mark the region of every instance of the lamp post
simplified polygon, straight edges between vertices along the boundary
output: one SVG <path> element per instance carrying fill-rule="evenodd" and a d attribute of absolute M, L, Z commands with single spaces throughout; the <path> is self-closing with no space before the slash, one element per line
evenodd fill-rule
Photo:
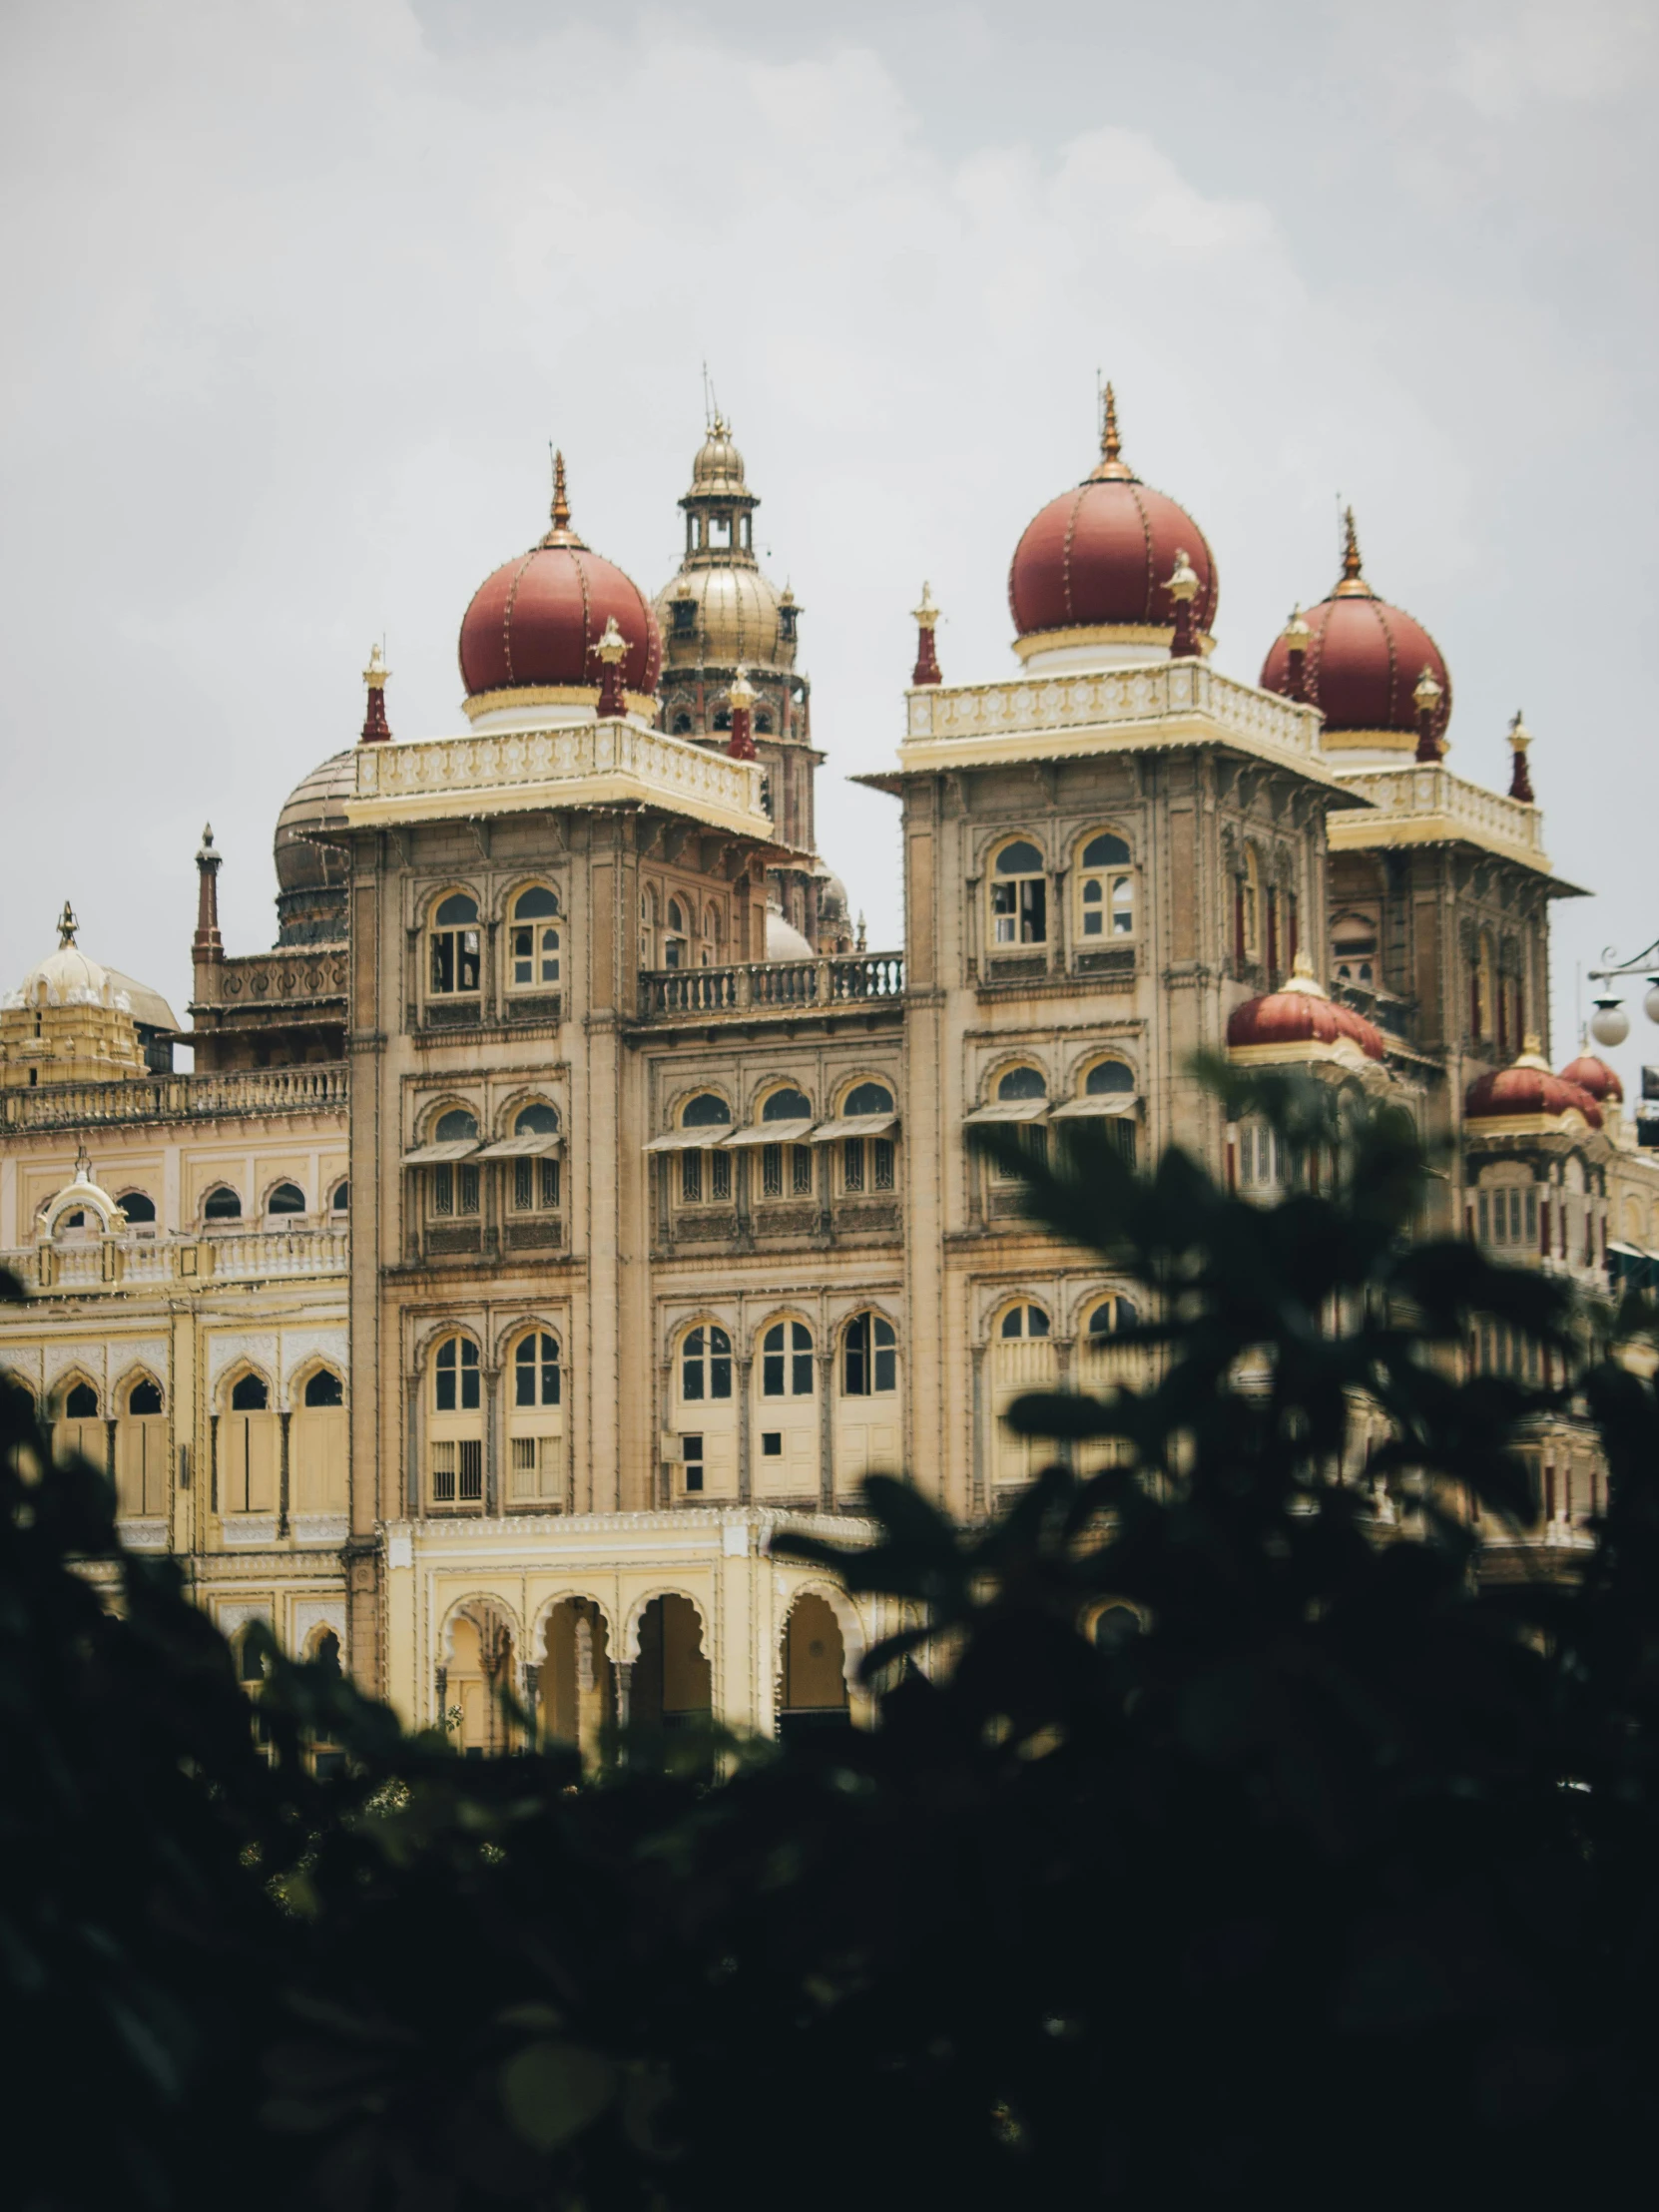
<path fill-rule="evenodd" d="M 1589 980 L 1607 985 L 1646 972 L 1649 986 L 1643 1001 L 1644 1011 L 1650 1022 L 1659 1024 L 1659 972 L 1654 972 L 1659 959 L 1659 939 L 1636 956 L 1620 962 L 1611 946 L 1603 949 L 1603 959 L 1608 963 L 1604 968 L 1588 970 Z M 1595 999 L 1596 1011 L 1590 1022 L 1590 1032 L 1598 1043 L 1611 1047 L 1623 1043 L 1629 1034 L 1629 1019 L 1617 992 L 1606 992 Z"/>

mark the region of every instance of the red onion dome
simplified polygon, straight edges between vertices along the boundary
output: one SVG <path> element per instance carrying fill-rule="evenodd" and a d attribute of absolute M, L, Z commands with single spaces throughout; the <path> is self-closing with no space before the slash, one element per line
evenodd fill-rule
<path fill-rule="evenodd" d="M 622 666 L 622 684 L 637 712 L 652 713 L 661 659 L 660 635 L 650 601 L 620 568 L 592 552 L 570 525 L 563 458 L 556 454 L 552 526 L 535 547 L 496 570 L 476 591 L 464 616 L 459 639 L 460 667 L 469 702 L 491 693 L 529 689 L 593 694 L 601 681 L 596 649 L 613 617 L 629 649 Z"/>
<path fill-rule="evenodd" d="M 1590 1092 L 1576 1083 L 1554 1075 L 1528 1039 L 1529 1046 L 1510 1067 L 1485 1074 L 1470 1085 L 1465 1095 L 1464 1116 L 1468 1121 L 1555 1118 L 1576 1111 L 1593 1130 L 1602 1127 L 1601 1108 Z"/>
<path fill-rule="evenodd" d="M 1166 585 L 1183 550 L 1201 581 L 1191 610 L 1195 632 L 1206 639 L 1213 626 L 1218 600 L 1218 571 L 1204 532 L 1180 505 L 1142 482 L 1121 456 L 1114 395 L 1107 385 L 1101 461 L 1088 478 L 1046 505 L 1026 527 L 1014 553 L 1009 576 L 1009 605 L 1018 637 L 1041 643 L 1042 633 L 1073 630 L 1174 631 L 1176 609 Z M 1155 636 L 1129 636 L 1123 643 L 1166 643 Z"/>
<path fill-rule="evenodd" d="M 1433 713 L 1432 735 L 1442 742 L 1451 711 L 1451 681 L 1442 656 L 1428 632 L 1409 615 L 1381 599 L 1364 578 L 1352 507 L 1345 516 L 1346 540 L 1342 576 L 1328 599 L 1302 613 L 1308 630 L 1303 695 L 1323 712 L 1326 740 L 1335 737 L 1353 746 L 1371 742 L 1394 751 L 1414 746 L 1419 732 L 1413 691 L 1427 669 L 1442 693 Z M 1260 677 L 1261 689 L 1282 694 L 1290 692 L 1290 647 L 1283 634 L 1270 649 Z"/>
<path fill-rule="evenodd" d="M 1357 1053 L 1375 1061 L 1383 1060 L 1386 1048 L 1382 1032 L 1354 1009 L 1331 1000 L 1311 970 L 1304 955 L 1299 955 L 1293 975 L 1279 990 L 1253 998 L 1237 1007 L 1230 1016 L 1225 1038 L 1231 1055 L 1252 1060 L 1351 1057 Z"/>
<path fill-rule="evenodd" d="M 1581 1054 L 1560 1071 L 1560 1080 L 1584 1090 L 1599 1103 L 1607 1102 L 1622 1103 L 1624 1098 L 1622 1082 L 1616 1071 L 1597 1055 L 1586 1052 Z"/>

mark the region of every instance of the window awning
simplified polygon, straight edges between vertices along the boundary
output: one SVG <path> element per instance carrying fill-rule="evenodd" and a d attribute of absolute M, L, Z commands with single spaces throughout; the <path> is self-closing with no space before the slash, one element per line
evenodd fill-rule
<path fill-rule="evenodd" d="M 1111 1093 L 1091 1095 L 1066 1100 L 1052 1107 L 1052 1116 L 1057 1119 L 1117 1117 L 1136 1113 L 1141 1102 L 1135 1093 Z"/>
<path fill-rule="evenodd" d="M 560 1132 L 535 1132 L 499 1140 L 485 1145 L 479 1157 L 486 1159 L 547 1155 L 562 1148 L 565 1139 Z"/>
<path fill-rule="evenodd" d="M 812 1120 L 799 1118 L 762 1123 L 733 1130 L 721 1140 L 725 1148 L 732 1149 L 782 1143 L 806 1141 L 815 1126 Z"/>
<path fill-rule="evenodd" d="M 729 1125 L 716 1124 L 676 1129 L 648 1142 L 643 1148 L 646 1154 L 668 1153 L 688 1149 L 709 1149 L 721 1145 L 729 1134 Z"/>
<path fill-rule="evenodd" d="M 1013 1101 L 999 1101 L 973 1109 L 963 1117 L 965 1126 L 1001 1123 L 1024 1123 L 1036 1121 L 1051 1112 L 1050 1102 L 1045 1099 L 1024 1099 Z"/>
<path fill-rule="evenodd" d="M 403 1165 L 408 1166 L 421 1166 L 458 1160 L 477 1153 L 480 1147 L 480 1140 L 475 1137 L 429 1143 L 415 1147 L 403 1154 Z"/>
<path fill-rule="evenodd" d="M 895 1129 L 899 1116 L 892 1112 L 847 1117 L 823 1124 L 813 1131 L 810 1141 L 815 1144 L 848 1139 L 883 1136 Z"/>

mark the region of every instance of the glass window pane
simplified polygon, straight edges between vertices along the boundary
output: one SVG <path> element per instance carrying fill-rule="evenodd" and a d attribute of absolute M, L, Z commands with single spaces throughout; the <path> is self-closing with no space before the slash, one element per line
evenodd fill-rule
<path fill-rule="evenodd" d="M 994 865 L 996 874 L 1006 876 L 1042 872 L 1044 863 L 1041 852 L 1032 842 L 1019 840 L 1005 846 L 998 852 Z"/>

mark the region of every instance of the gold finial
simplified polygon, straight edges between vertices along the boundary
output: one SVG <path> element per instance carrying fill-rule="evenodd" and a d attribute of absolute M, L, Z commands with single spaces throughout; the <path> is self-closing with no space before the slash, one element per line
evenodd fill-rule
<path fill-rule="evenodd" d="M 364 683 L 372 690 L 383 690 L 390 673 L 384 662 L 381 646 L 377 641 L 371 648 L 368 665 L 362 673 Z"/>
<path fill-rule="evenodd" d="M 1294 607 L 1282 633 L 1283 640 L 1291 651 L 1306 651 L 1312 636 L 1311 628 L 1305 619 L 1298 602 Z"/>
<path fill-rule="evenodd" d="M 929 584 L 924 580 L 920 602 L 912 612 L 913 617 L 919 628 L 935 631 L 941 619 L 941 611 L 932 601 Z"/>
<path fill-rule="evenodd" d="M 66 900 L 57 924 L 61 950 L 74 945 L 79 924 L 70 902 Z"/>
<path fill-rule="evenodd" d="M 561 449 L 554 449 L 554 482 L 551 513 L 552 528 L 561 531 L 570 529 L 570 512 L 567 495 L 565 465 Z"/>
<path fill-rule="evenodd" d="M 606 628 L 597 646 L 593 649 L 602 662 L 613 667 L 624 659 L 629 649 L 629 644 L 620 631 L 614 615 L 608 618 Z"/>
<path fill-rule="evenodd" d="M 759 695 L 749 683 L 745 667 L 739 664 L 729 691 L 729 702 L 734 710 L 746 710 L 752 708 Z"/>
<path fill-rule="evenodd" d="M 1122 458 L 1114 386 L 1107 381 L 1102 398 L 1101 459 L 1090 479 L 1097 481 L 1118 480 L 1135 481 L 1134 471 Z"/>
<path fill-rule="evenodd" d="M 1334 596 L 1358 596 L 1375 597 L 1372 587 L 1364 580 L 1354 509 L 1351 504 L 1344 509 L 1344 546 L 1341 576 L 1335 590 Z"/>
<path fill-rule="evenodd" d="M 1419 714 L 1432 715 L 1443 695 L 1442 688 L 1435 679 L 1429 666 L 1424 665 L 1412 693 L 1413 701 Z"/>
<path fill-rule="evenodd" d="M 78 1143 L 75 1165 L 74 1183 L 78 1185 L 91 1185 L 93 1181 L 90 1157 L 83 1143 Z"/>
<path fill-rule="evenodd" d="M 1533 741 L 1532 734 L 1525 728 L 1521 712 L 1517 709 L 1510 723 L 1508 733 L 1508 742 L 1515 751 L 1524 753 Z"/>

